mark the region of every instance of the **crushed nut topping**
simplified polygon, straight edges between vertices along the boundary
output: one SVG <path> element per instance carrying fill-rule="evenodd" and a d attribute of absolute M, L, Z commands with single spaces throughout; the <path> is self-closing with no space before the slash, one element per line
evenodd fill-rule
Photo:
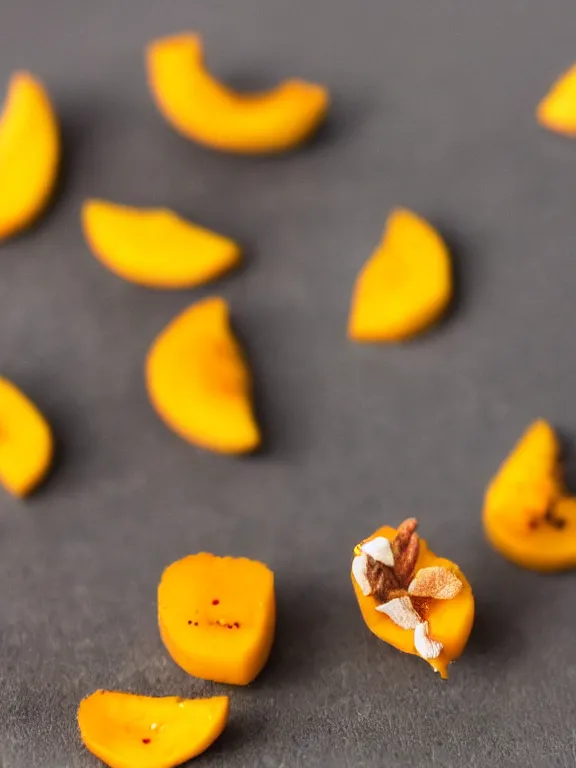
<path fill-rule="evenodd" d="M 419 538 L 416 531 L 418 523 L 416 519 L 410 517 L 398 526 L 395 538 L 391 543 L 384 537 L 376 537 L 356 547 L 352 568 L 353 576 L 365 596 L 373 596 L 380 604 L 376 606 L 376 610 L 386 615 L 401 628 L 414 631 L 414 641 L 417 652 L 426 659 L 438 658 L 443 648 L 442 644 L 429 636 L 429 626 L 426 616 L 431 600 L 447 600 L 455 598 L 462 588 L 462 582 L 451 570 L 438 566 L 426 567 L 415 571 L 419 553 Z"/>

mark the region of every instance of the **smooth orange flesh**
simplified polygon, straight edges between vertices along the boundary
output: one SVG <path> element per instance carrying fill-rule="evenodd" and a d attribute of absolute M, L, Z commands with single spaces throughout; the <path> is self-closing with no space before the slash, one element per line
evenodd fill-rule
<path fill-rule="evenodd" d="M 424 330 L 439 319 L 449 303 L 452 295 L 452 274 L 449 254 L 446 246 L 439 234 L 429 223 L 409 210 L 400 208 L 390 214 L 382 240 L 362 269 L 357 279 L 353 294 L 348 329 L 348 334 L 351 339 L 362 342 L 382 342 L 399 341 L 410 337 Z"/>
<path fill-rule="evenodd" d="M 177 697 L 153 697 L 136 695 L 129 693 L 98 690 L 82 701 L 78 711 L 78 722 L 82 740 L 86 748 L 111 768 L 173 768 L 204 752 L 221 734 L 226 724 L 229 710 L 229 699 L 225 696 L 201 699 L 184 699 Z"/>
<path fill-rule="evenodd" d="M 173 660 L 188 673 L 197 677 L 218 682 L 246 685 L 257 676 L 267 661 L 273 642 L 276 616 L 273 572 L 265 564 L 243 558 L 219 557 L 205 552 L 187 557 L 172 564 L 164 571 L 158 590 L 158 618 L 161 637 Z"/>
<path fill-rule="evenodd" d="M 310 136 L 324 119 L 328 108 L 328 94 L 325 88 L 299 80 L 288 80 L 268 92 L 247 95 L 236 93 L 212 77 L 204 68 L 201 41 L 196 33 L 184 33 L 152 41 L 147 47 L 146 56 L 149 86 L 158 108 L 169 123 L 184 136 L 214 149 L 242 153 L 271 153 L 285 151 L 301 143 Z"/>
<path fill-rule="evenodd" d="M 57 120 L 48 96 L 42 84 L 27 72 L 16 72 L 10 80 L 5 106 L 0 119 L 0 241 L 13 235 L 29 226 L 45 208 L 55 185 L 60 157 L 60 141 Z"/>
<path fill-rule="evenodd" d="M 260 442 L 260 433 L 253 413 L 251 399 L 251 377 L 239 346 L 230 330 L 228 305 L 222 298 L 209 298 L 194 304 L 174 319 L 159 335 L 149 350 L 146 363 L 146 378 L 148 393 L 152 404 L 165 423 L 183 438 L 206 449 L 221 453 L 236 454 L 247 453 L 256 449 Z"/>
<path fill-rule="evenodd" d="M 144 286 L 167 289 L 179 289 L 193 287 L 212 280 L 239 263 L 241 252 L 239 246 L 232 240 L 187 221 L 168 209 L 138 208 L 121 205 L 102 200 L 91 199 L 85 202 L 82 211 L 82 222 L 85 239 L 95 256 L 108 268 L 122 278 Z"/>
<path fill-rule="evenodd" d="M 53 453 L 53 439 L 50 427 L 43 415 L 21 390 L 5 378 L 0 377 L 0 483 L 12 494 L 20 497 L 28 495 L 44 478 L 51 464 Z"/>
<path fill-rule="evenodd" d="M 576 138 L 576 64 L 574 64 L 557 80 L 538 106 L 537 111 L 537 120 L 545 128 L 572 138 Z"/>
<path fill-rule="evenodd" d="M 485 498 L 483 516 L 485 534 L 493 546 L 508 559 L 520 566 L 539 571 L 555 571 L 576 567 L 576 499 L 569 496 L 565 490 L 560 471 L 560 447 L 555 432 L 547 422 L 540 420 L 530 426 L 501 467 L 488 487 Z"/>
<path fill-rule="evenodd" d="M 446 559 L 437 557 L 433 552 L 429 550 L 425 541 L 420 538 L 420 550 L 415 572 L 424 567 L 436 566 L 448 569 L 456 575 L 463 585 L 458 595 L 450 600 L 432 600 L 427 617 L 431 637 L 443 644 L 443 650 L 437 659 L 425 659 L 445 680 L 448 676 L 448 665 L 462 654 L 468 640 L 474 620 L 474 600 L 470 584 L 458 566 Z M 351 573 L 354 590 L 366 625 L 377 637 L 401 651 L 420 657 L 414 646 L 414 633 L 398 626 L 387 615 L 376 610 L 378 602 L 372 595 L 365 596 Z M 388 526 L 384 526 L 373 533 L 366 541 L 381 536 L 392 542 L 396 535 L 396 529 Z"/>

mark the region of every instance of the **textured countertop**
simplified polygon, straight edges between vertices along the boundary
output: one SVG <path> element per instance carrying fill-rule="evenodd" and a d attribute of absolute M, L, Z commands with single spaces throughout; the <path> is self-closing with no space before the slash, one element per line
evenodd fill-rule
<path fill-rule="evenodd" d="M 0 248 L 0 369 L 33 397 L 53 423 L 60 447 L 57 467 L 41 491 L 24 504 L 0 493 L 0 765 L 4 768 L 89 768 L 98 764 L 77 738 L 75 713 L 79 698 L 102 686 L 152 694 L 197 695 L 228 689 L 191 679 L 167 657 L 156 628 L 155 590 L 163 566 L 190 552 L 205 550 L 261 558 L 276 571 L 279 617 L 274 654 L 262 675 L 249 688 L 233 689 L 230 727 L 197 766 L 295 768 L 299 766 L 410 767 L 574 766 L 576 762 L 576 574 L 546 577 L 519 570 L 493 553 L 483 541 L 480 514 L 484 486 L 527 424 L 538 415 L 550 419 L 572 441 L 576 436 L 576 144 L 539 130 L 533 109 L 554 78 L 576 58 L 576 6 L 569 0 L 529 3 L 524 0 L 359 0 L 217 0 L 96 2 L 4 0 L 0 8 L 0 82 L 15 68 L 29 68 L 46 82 L 62 122 L 66 160 L 60 191 L 49 213 L 31 232 Z M 190 27 L 204 33 L 210 69 L 240 87 L 268 86 L 287 74 L 327 83 L 335 100 L 328 126 L 306 149 L 278 158 L 243 158 L 210 153 L 178 137 L 155 111 L 145 85 L 141 49 L 150 38 Z M 268 448 L 261 455 L 237 461 L 202 453 L 172 435 L 151 411 L 143 385 L 143 357 L 152 338 L 177 312 L 202 295 L 218 292 L 230 299 L 236 328 L 249 351 Z M 458 562 L 476 590 L 478 619 L 466 652 L 443 683 L 423 661 L 399 654 L 370 635 L 361 620 L 347 573 L 353 544 L 384 523 L 394 523 L 415 514 L 432 549 Z M 458 278 L 456 307 L 437 329 L 404 347 L 356 346 L 343 336 L 353 279 L 381 235 L 387 211 L 398 203 L 412 207 L 441 228 L 453 251 Z M 138 205 L 167 205 L 192 219 L 238 239 L 246 247 L 246 267 L 206 290 L 169 293 L 141 289 L 115 278 L 88 254 L 79 229 L 79 206 L 87 195 Z M 576 461 L 568 459 L 568 479 L 576 489 Z"/>

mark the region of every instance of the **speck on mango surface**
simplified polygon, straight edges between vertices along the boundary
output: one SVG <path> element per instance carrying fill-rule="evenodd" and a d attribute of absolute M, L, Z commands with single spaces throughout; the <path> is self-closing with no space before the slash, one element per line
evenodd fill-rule
<path fill-rule="evenodd" d="M 158 589 L 158 619 L 161 636 L 168 651 L 176 663 L 191 675 L 218 682 L 246 685 L 257 676 L 267 661 L 273 644 L 276 614 L 273 572 L 262 563 L 244 558 L 220 557 L 207 553 L 191 555 L 173 563 L 164 570 Z"/>
<path fill-rule="evenodd" d="M 576 567 L 576 499 L 568 494 L 563 483 L 560 461 L 560 444 L 553 429 L 545 420 L 538 420 L 528 428 L 489 484 L 485 495 L 483 515 L 484 530 L 488 540 L 503 556 L 522 567 L 539 571 L 557 571 Z"/>
<path fill-rule="evenodd" d="M 150 697 L 121 692 L 99 690 L 81 701 L 78 712 L 78 723 L 82 740 L 86 748 L 111 768 L 173 768 L 201 754 L 217 739 L 226 725 L 229 709 L 229 699 L 225 696 L 201 699 L 184 699 L 177 697 Z"/>

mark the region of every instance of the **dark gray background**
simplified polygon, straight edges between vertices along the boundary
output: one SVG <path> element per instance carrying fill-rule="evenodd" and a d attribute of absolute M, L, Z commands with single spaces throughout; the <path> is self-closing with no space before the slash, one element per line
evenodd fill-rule
<path fill-rule="evenodd" d="M 156 629 L 155 589 L 163 566 L 198 549 L 261 558 L 276 571 L 279 618 L 275 649 L 267 668 L 250 688 L 233 689 L 230 728 L 197 765 L 284 768 L 303 766 L 574 766 L 576 762 L 576 655 L 575 574 L 545 577 L 514 568 L 484 545 L 480 517 L 484 486 L 527 423 L 542 415 L 575 438 L 576 143 L 540 131 L 533 109 L 554 78 L 576 58 L 574 0 L 360 0 L 243 0 L 93 2 L 2 0 L 0 15 L 0 81 L 16 68 L 27 67 L 46 80 L 63 125 L 65 164 L 60 194 L 37 228 L 0 249 L 0 368 L 38 402 L 54 425 L 60 448 L 56 470 L 42 490 L 25 504 L 0 495 L 0 763 L 3 768 L 88 768 L 98 763 L 79 743 L 74 716 L 79 699 L 101 686 L 154 694 L 198 695 L 229 689 L 189 678 L 165 654 Z M 246 267 L 210 289 L 228 297 L 254 369 L 267 450 L 251 459 L 233 460 L 201 453 L 169 432 L 150 409 L 142 382 L 143 357 L 152 338 L 176 313 L 206 292 L 154 292 L 121 282 L 88 254 L 79 229 L 79 205 L 89 195 L 140 205 L 165 205 L 237 239 L 246 246 Z M 245 158 L 213 154 L 177 137 L 155 111 L 146 89 L 141 50 L 150 38 L 187 28 L 203 31 L 211 69 L 242 88 L 268 85 L 289 74 L 326 82 L 335 99 L 329 124 L 309 147 L 279 159 Z M 444 684 L 422 660 L 399 654 L 370 635 L 360 618 L 347 573 L 353 544 L 384 522 L 394 523 L 415 514 L 433 548 L 462 565 L 477 595 L 477 622 L 466 652 Z M 437 330 L 404 347 L 351 345 L 344 337 L 352 280 L 378 240 L 389 208 L 407 204 L 440 226 L 454 252 L 458 278 L 457 307 Z"/>

